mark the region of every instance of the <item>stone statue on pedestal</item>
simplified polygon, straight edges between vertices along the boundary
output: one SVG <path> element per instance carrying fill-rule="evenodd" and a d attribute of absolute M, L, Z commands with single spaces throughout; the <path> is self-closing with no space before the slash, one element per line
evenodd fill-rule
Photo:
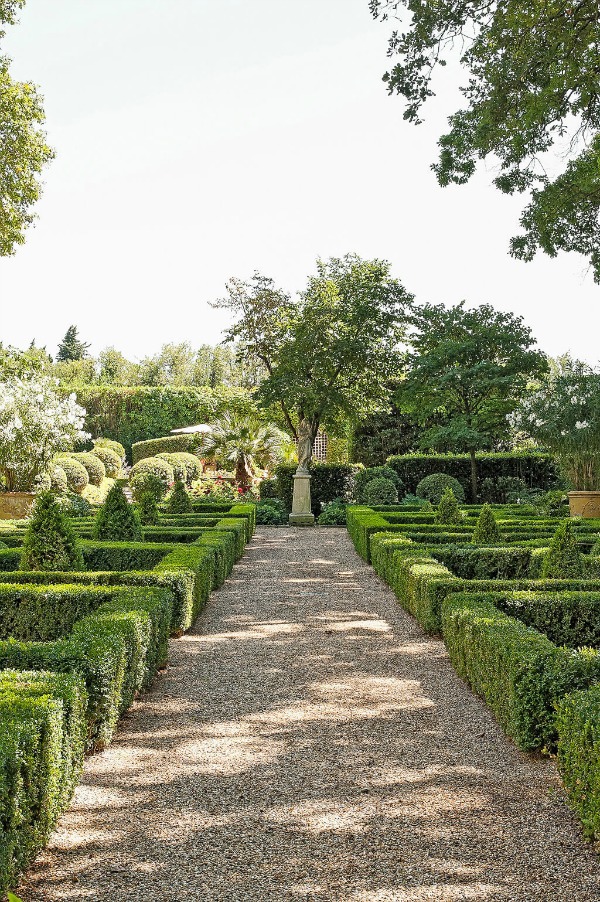
<path fill-rule="evenodd" d="M 312 456 L 312 437 L 310 424 L 304 417 L 300 422 L 297 430 L 298 436 L 297 450 L 298 458 L 298 464 L 297 473 L 305 474 L 309 472 L 309 468 Z"/>

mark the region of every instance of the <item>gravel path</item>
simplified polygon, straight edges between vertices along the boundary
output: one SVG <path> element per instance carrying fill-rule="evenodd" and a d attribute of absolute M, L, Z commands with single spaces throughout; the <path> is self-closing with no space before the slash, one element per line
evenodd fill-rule
<path fill-rule="evenodd" d="M 426 637 L 373 572 L 356 555 L 344 529 L 291 530 L 261 528 L 224 588 L 212 597 L 194 632 L 172 643 L 172 665 L 124 721 L 114 745 L 89 760 L 71 808 L 20 890 L 24 902 L 57 902 L 61 900 L 134 900 L 138 902 L 343 900 L 347 902 L 406 902 L 472 900 L 596 902 L 600 899 L 600 860 L 584 841 L 566 805 L 553 762 L 525 757 L 505 738 L 487 710 L 455 675 L 441 643 Z"/>

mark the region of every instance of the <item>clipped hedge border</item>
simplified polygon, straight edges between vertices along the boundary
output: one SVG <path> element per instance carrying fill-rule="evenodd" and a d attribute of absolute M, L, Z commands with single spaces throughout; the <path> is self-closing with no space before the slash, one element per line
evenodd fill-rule
<path fill-rule="evenodd" d="M 590 689 L 569 694 L 559 702 L 556 719 L 558 735 L 558 767 L 567 792 L 569 803 L 581 820 L 586 837 L 593 840 L 600 840 L 600 686 L 596 685 Z"/>

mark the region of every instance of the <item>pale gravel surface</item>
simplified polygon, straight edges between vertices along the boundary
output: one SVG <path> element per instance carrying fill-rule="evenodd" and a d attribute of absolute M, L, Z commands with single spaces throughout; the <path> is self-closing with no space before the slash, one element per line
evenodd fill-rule
<path fill-rule="evenodd" d="M 553 762 L 525 757 L 505 738 L 489 713 L 456 676 L 441 643 L 425 636 L 368 566 L 357 557 L 344 529 L 260 529 L 224 589 L 213 595 L 194 632 L 171 644 L 171 667 L 124 721 L 112 747 L 88 760 L 81 785 L 52 842 L 19 889 L 24 902 L 95 900 L 151 902 L 278 900 L 343 900 L 347 902 L 406 902 L 472 900 L 595 902 L 600 899 L 600 858 L 582 841 L 578 825 L 566 807 Z"/>

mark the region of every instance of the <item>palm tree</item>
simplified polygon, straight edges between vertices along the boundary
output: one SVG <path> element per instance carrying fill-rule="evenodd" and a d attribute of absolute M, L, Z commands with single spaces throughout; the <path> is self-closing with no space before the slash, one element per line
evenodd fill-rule
<path fill-rule="evenodd" d="M 289 440 L 288 436 L 273 424 L 264 424 L 257 421 L 254 416 L 228 412 L 212 425 L 212 432 L 202 436 L 200 452 L 204 457 L 234 469 L 236 484 L 245 492 L 251 485 L 255 468 L 259 467 L 266 468 L 275 464 L 280 458 L 283 447 Z"/>

